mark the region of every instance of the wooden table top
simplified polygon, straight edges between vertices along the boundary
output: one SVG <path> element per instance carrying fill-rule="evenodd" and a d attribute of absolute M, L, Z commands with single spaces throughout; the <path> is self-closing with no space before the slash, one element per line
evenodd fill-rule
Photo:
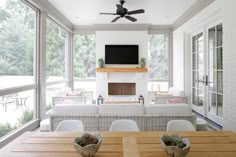
<path fill-rule="evenodd" d="M 228 131 L 196 131 L 194 132 L 112 132 L 102 132 L 101 135 L 103 137 L 103 141 L 99 151 L 94 157 L 167 157 L 166 153 L 163 150 L 160 145 L 160 135 L 165 134 L 169 134 L 178 133 L 180 136 L 189 138 L 191 143 L 191 148 L 188 157 L 236 157 L 236 134 L 232 132 Z M 38 133 L 27 132 L 0 150 L 0 156 L 3 157 L 81 157 L 75 150 L 72 143 L 75 136 L 76 137 L 81 136 L 82 133 L 64 132 L 36 132 Z"/>

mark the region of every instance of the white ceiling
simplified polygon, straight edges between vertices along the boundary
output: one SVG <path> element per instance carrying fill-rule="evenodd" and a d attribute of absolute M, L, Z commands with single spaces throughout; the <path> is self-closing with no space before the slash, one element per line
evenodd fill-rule
<path fill-rule="evenodd" d="M 116 5 L 114 4 L 119 4 L 119 0 L 47 0 L 56 8 L 69 20 L 75 25 L 80 25 L 103 24 L 109 24 L 111 20 L 117 16 L 111 15 L 99 15 L 100 12 L 108 12 L 115 13 L 116 9 Z M 198 0 L 126 0 L 124 7 L 129 10 L 144 9 L 145 13 L 143 14 L 131 15 L 139 20 L 136 23 L 144 23 L 156 25 L 171 25 L 176 20 Z M 128 24 L 133 23 L 128 20 L 123 18 L 117 21 L 116 23 L 124 23 Z"/>

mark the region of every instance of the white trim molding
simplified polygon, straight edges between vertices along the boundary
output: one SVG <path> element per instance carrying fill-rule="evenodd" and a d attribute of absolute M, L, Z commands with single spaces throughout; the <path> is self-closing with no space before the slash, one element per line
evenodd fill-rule
<path fill-rule="evenodd" d="M 172 24 L 173 30 L 175 30 L 185 23 L 186 22 L 196 15 L 208 6 L 213 2 L 216 0 L 199 0 L 195 3 L 194 3 L 192 7 L 191 7 L 181 16 Z"/>
<path fill-rule="evenodd" d="M 97 31 L 140 31 L 157 32 L 172 32 L 173 30 L 171 25 L 160 25 L 142 24 L 95 24 L 93 25 L 80 25 L 74 26 L 73 31 L 74 34 L 83 33 L 94 33 Z"/>
<path fill-rule="evenodd" d="M 49 16 L 55 20 L 56 22 L 69 31 L 72 32 L 73 24 L 59 11 L 47 0 L 25 0 L 23 1 L 27 1 L 31 3 L 40 9 L 41 11 L 46 12 L 47 12 L 48 16 Z"/>

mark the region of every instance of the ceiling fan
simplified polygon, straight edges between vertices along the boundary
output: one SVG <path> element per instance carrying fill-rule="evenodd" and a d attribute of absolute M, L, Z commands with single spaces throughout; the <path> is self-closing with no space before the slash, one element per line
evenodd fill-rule
<path fill-rule="evenodd" d="M 137 21 L 137 19 L 131 16 L 128 15 L 130 15 L 144 13 L 145 11 L 144 9 L 140 9 L 131 11 L 128 11 L 128 9 L 123 7 L 123 5 L 125 2 L 125 0 L 120 0 L 120 4 L 116 4 L 117 10 L 116 8 L 116 13 L 101 13 L 99 14 L 106 15 L 120 15 L 118 16 L 110 22 L 112 22 L 112 23 L 117 21 L 119 19 L 124 17 L 129 20 L 133 22 Z"/>

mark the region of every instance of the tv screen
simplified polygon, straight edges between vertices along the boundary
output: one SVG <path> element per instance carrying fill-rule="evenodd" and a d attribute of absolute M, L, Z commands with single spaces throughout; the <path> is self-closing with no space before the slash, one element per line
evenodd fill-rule
<path fill-rule="evenodd" d="M 105 64 L 138 64 L 139 62 L 139 58 L 138 45 L 105 45 Z"/>

